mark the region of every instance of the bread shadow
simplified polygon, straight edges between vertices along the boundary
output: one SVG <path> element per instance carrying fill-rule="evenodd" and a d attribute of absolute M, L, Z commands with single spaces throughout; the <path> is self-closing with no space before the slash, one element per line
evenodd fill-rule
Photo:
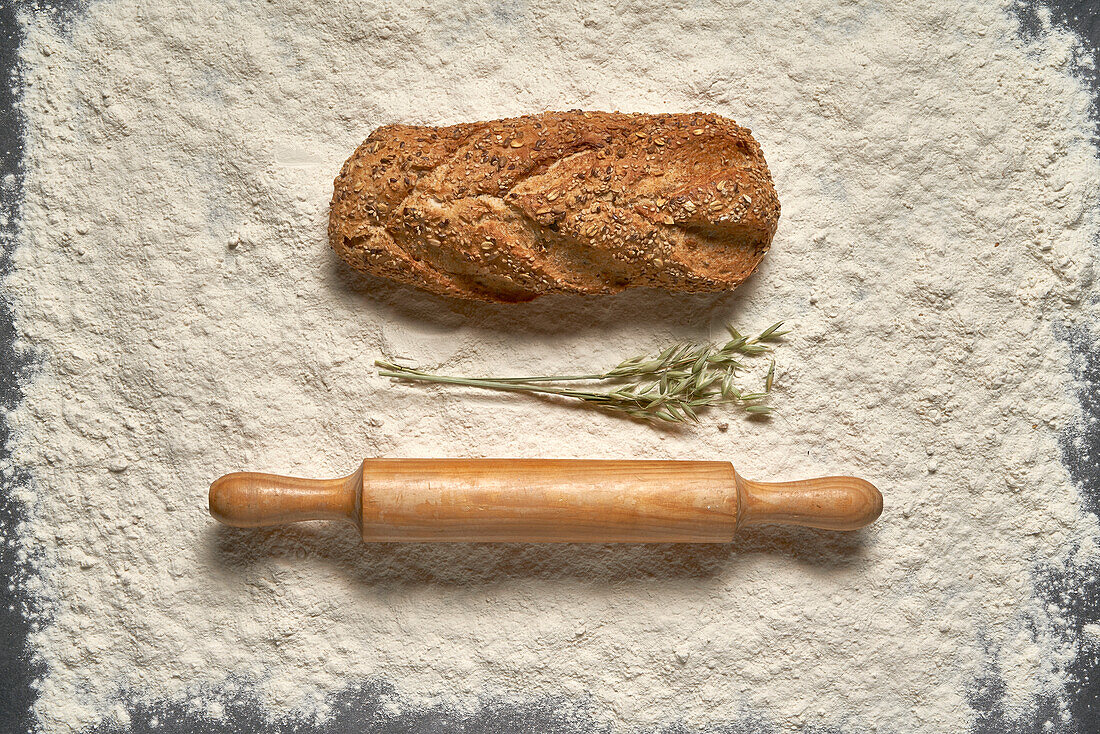
<path fill-rule="evenodd" d="M 550 294 L 525 303 L 501 304 L 444 297 L 392 281 L 352 270 L 333 253 L 329 262 L 327 275 L 332 288 L 342 294 L 372 305 L 374 312 L 406 321 L 419 321 L 441 328 L 466 328 L 486 332 L 514 335 L 548 335 L 588 333 L 634 325 L 642 325 L 679 331 L 692 331 L 709 322 L 716 313 L 725 320 L 737 319 L 741 302 L 752 289 L 752 276 L 736 290 L 707 293 L 681 293 L 649 288 L 631 288 L 616 294 L 595 296 Z"/>
<path fill-rule="evenodd" d="M 857 564 L 865 550 L 865 531 L 842 533 L 795 527 L 746 528 L 728 544 L 546 544 L 524 543 L 364 543 L 350 524 L 305 523 L 269 529 L 242 529 L 213 524 L 206 535 L 206 560 L 213 570 L 227 579 L 249 577 L 277 561 L 287 564 L 320 562 L 364 588 L 391 587 L 449 587 L 499 584 L 516 578 L 549 581 L 578 581 L 596 584 L 649 583 L 719 577 L 741 559 L 762 553 L 785 558 L 799 566 L 817 569 L 837 569 Z"/>

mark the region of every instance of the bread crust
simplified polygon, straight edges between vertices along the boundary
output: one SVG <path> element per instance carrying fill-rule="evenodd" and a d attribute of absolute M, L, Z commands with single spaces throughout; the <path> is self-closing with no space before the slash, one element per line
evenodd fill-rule
<path fill-rule="evenodd" d="M 548 293 L 604 294 L 642 285 L 692 293 L 733 289 L 753 271 L 769 247 L 778 224 L 780 206 L 766 162 L 750 131 L 715 113 L 637 114 L 571 111 L 441 127 L 389 125 L 374 130 L 345 163 L 334 182 L 329 228 L 330 243 L 340 257 L 357 270 L 409 284 L 441 295 L 498 302 L 524 302 Z"/>

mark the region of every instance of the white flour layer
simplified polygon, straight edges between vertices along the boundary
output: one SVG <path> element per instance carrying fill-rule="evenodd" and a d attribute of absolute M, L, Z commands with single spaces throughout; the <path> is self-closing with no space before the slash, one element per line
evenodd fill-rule
<path fill-rule="evenodd" d="M 1097 530 L 1059 460 L 1058 435 L 1075 417 L 1068 351 L 1054 330 L 1096 318 L 1089 298 L 1099 174 L 1074 38 L 1049 27 L 1025 42 L 1008 3 L 948 0 L 874 5 L 821 0 L 584 3 L 455 1 L 448 4 L 199 0 L 165 3 L 101 0 L 60 31 L 41 15 L 25 14 L 26 179 L 20 243 L 7 281 L 23 342 L 42 362 L 12 415 L 14 462 L 33 474 L 20 541 L 35 564 L 34 591 L 50 611 L 32 641 L 46 668 L 36 710 L 45 731 L 70 732 L 100 720 L 128 698 L 194 700 L 217 715 L 227 680 L 254 685 L 271 715 L 325 715 L 326 695 L 368 678 L 395 682 L 402 706 L 434 701 L 466 706 L 483 697 L 571 696 L 622 731 L 676 721 L 694 725 L 753 716 L 788 731 L 804 725 L 890 732 L 962 731 L 974 720 L 970 699 L 979 679 L 1002 677 L 1009 717 L 1029 716 L 1038 695 L 1057 695 L 1076 641 L 1034 591 L 1035 570 L 1091 559 Z M 734 295 L 687 297 L 646 291 L 593 299 L 550 298 L 511 308 L 449 302 L 348 274 L 325 244 L 331 177 L 374 126 L 397 121 L 439 124 L 566 108 L 717 111 L 751 127 L 764 148 L 784 207 L 778 238 L 757 275 Z M 777 529 L 750 532 L 731 547 L 361 546 L 352 528 L 315 525 L 252 534 L 218 527 L 205 512 L 207 486 L 218 474 L 244 468 L 308 475 L 341 475 L 370 456 L 560 456 L 730 459 L 746 476 L 767 480 L 853 472 L 876 482 L 887 498 L 882 521 L 856 535 Z M 456 372 L 534 372 L 597 368 L 684 337 L 718 336 L 724 321 L 755 330 L 783 317 L 795 330 L 779 354 L 775 419 L 761 423 L 712 412 L 699 427 L 669 431 L 537 400 L 393 385 L 373 373 L 375 355 L 403 356 Z"/>

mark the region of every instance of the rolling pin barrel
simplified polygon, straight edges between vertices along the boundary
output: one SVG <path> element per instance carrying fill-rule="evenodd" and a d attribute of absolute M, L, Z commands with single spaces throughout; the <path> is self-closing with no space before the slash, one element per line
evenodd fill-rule
<path fill-rule="evenodd" d="M 737 528 L 737 504 L 733 466 L 722 462 L 610 461 L 563 460 L 375 460 L 363 465 L 362 533 L 366 540 L 573 542 L 729 542 Z"/>
<path fill-rule="evenodd" d="M 210 511 L 221 523 L 252 527 L 315 519 L 344 519 L 357 523 L 366 541 L 573 542 L 729 542 L 742 524 L 784 523 L 847 531 L 873 522 L 882 510 L 881 494 L 867 482 L 849 476 L 770 484 L 740 479 L 729 462 L 668 461 L 369 459 L 352 476 L 329 480 L 310 480 L 243 472 L 223 476 L 210 487 Z"/>

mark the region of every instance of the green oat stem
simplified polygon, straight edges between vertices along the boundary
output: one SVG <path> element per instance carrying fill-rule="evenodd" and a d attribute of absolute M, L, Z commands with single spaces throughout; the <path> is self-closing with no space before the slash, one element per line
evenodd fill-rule
<path fill-rule="evenodd" d="M 380 376 L 406 380 L 455 385 L 502 391 L 553 395 L 579 400 L 605 410 L 623 413 L 640 419 L 673 422 L 698 421 L 697 409 L 729 404 L 739 405 L 749 414 L 768 414 L 773 408 L 758 402 L 767 398 L 774 375 L 774 358 L 770 364 L 763 393 L 743 393 L 732 382 L 744 367 L 740 357 L 751 357 L 772 351 L 764 342 L 773 341 L 787 332 L 779 330 L 783 322 L 778 322 L 754 337 L 745 337 L 732 327 L 727 327 L 732 339 L 722 346 L 686 343 L 671 347 L 654 356 L 638 356 L 624 361 L 607 372 L 590 374 L 514 377 L 469 377 L 440 375 L 382 360 L 376 360 Z M 617 388 L 605 390 L 587 390 L 546 384 L 564 382 L 620 383 Z"/>

